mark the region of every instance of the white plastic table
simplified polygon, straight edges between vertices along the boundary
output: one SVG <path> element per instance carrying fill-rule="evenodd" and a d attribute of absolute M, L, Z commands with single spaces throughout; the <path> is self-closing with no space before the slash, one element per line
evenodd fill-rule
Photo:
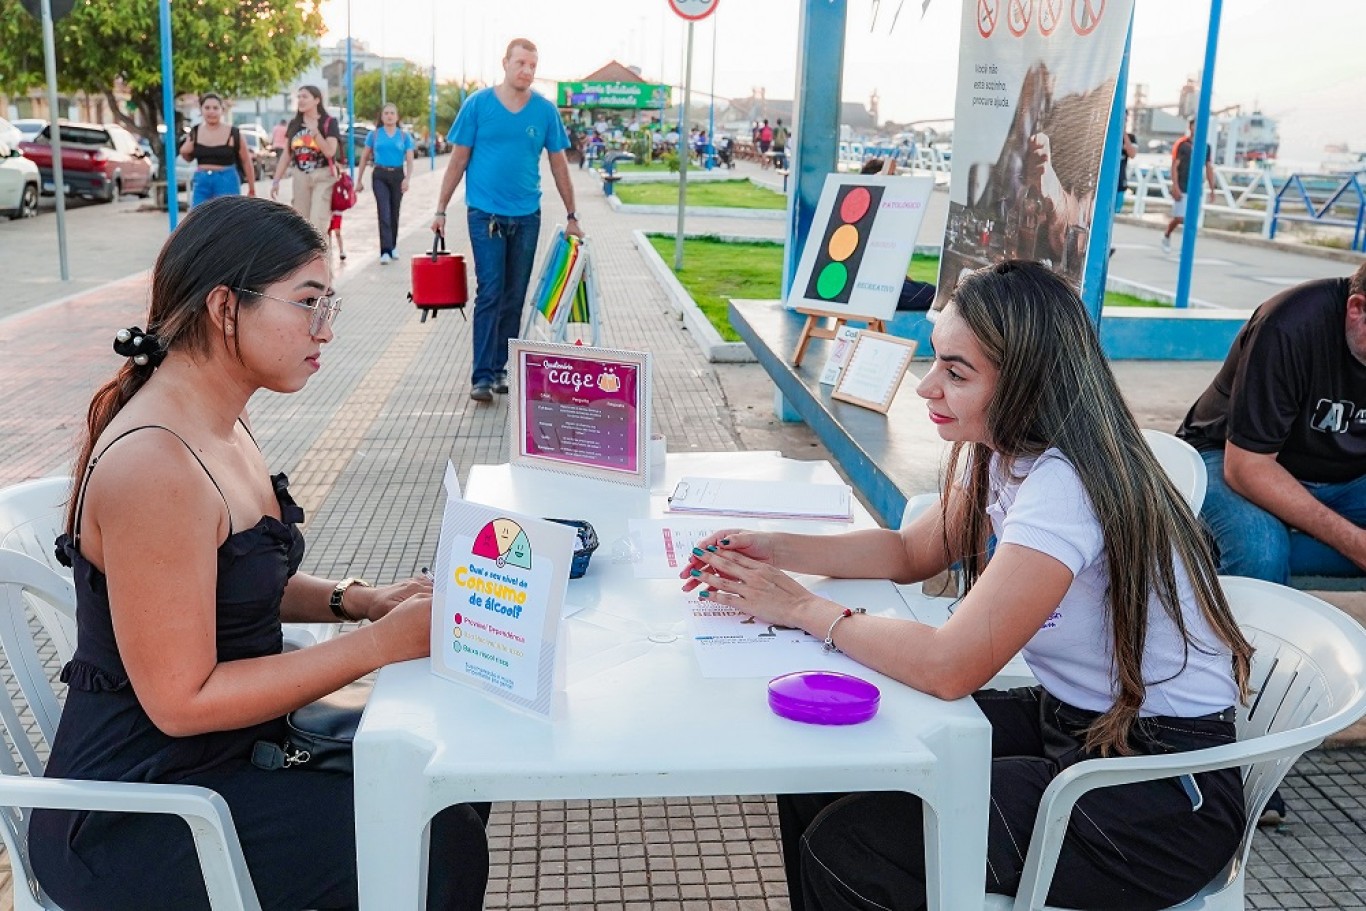
<path fill-rule="evenodd" d="M 906 790 L 924 799 L 930 908 L 961 910 L 983 906 L 990 753 L 990 727 L 971 699 L 944 702 L 866 670 L 861 675 L 881 688 L 880 712 L 865 724 L 837 727 L 806 725 L 778 717 L 767 708 L 765 678 L 711 679 L 701 676 L 687 635 L 676 580 L 635 579 L 632 565 L 613 561 L 613 544 L 626 535 L 629 518 L 664 515 L 665 494 L 682 474 L 835 483 L 839 478 L 827 462 L 802 462 L 752 453 L 669 454 L 665 482 L 653 491 L 511 466 L 476 466 L 471 473 L 466 498 L 520 512 L 590 520 L 602 542 L 584 579 L 570 581 L 566 602 L 578 610 L 562 623 L 565 682 L 552 723 L 518 713 L 477 691 L 433 675 L 427 660 L 406 662 L 382 670 L 354 743 L 358 863 L 361 906 L 372 911 L 422 908 L 425 894 L 429 820 L 446 806 L 469 801 L 633 798 L 868 790 Z M 871 612 L 911 616 L 896 587 L 886 582 L 830 582 L 854 587 Z M 830 532 L 851 527 L 804 521 L 786 527 Z M 873 519 L 856 503 L 856 527 L 872 527 Z M 734 525 L 778 527 L 782 524 L 737 520 Z"/>

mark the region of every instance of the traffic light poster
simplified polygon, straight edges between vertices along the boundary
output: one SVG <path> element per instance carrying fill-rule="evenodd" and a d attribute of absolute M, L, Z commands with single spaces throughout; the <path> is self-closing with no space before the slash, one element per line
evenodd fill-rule
<path fill-rule="evenodd" d="M 932 177 L 833 174 L 828 174 L 790 291 L 788 306 L 833 314 L 846 319 L 890 319 L 894 314 L 933 183 Z"/>

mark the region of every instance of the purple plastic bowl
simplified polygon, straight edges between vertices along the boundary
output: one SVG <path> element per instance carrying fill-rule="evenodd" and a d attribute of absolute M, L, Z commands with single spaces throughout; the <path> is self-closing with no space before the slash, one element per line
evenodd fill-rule
<path fill-rule="evenodd" d="M 783 675 L 771 680 L 768 686 L 768 700 L 771 709 L 780 716 L 804 723 L 835 725 L 857 724 L 869 720 L 877 713 L 881 694 L 876 686 L 860 678 L 836 672 L 816 671 L 802 671 Z"/>

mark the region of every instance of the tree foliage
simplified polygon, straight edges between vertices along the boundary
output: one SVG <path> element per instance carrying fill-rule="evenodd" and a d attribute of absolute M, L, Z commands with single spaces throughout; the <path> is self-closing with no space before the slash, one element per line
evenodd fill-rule
<path fill-rule="evenodd" d="M 384 81 L 384 98 L 397 106 L 401 121 L 409 123 L 426 124 L 429 108 L 429 77 L 417 68 L 410 66 L 389 71 Z M 360 73 L 355 79 L 355 120 L 361 123 L 378 122 L 381 106 L 381 74 L 377 69 Z"/>
<path fill-rule="evenodd" d="M 176 94 L 214 91 L 228 98 L 275 94 L 318 58 L 315 39 L 325 31 L 318 0 L 180 0 L 170 4 L 175 88 Z M 54 24 L 59 87 L 63 90 L 105 95 L 118 123 L 156 143 L 162 100 L 159 0 L 77 0 L 72 13 Z M 18 0 L 0 0 L 0 93 L 14 95 L 45 82 L 40 23 L 23 10 Z M 118 104 L 114 94 L 116 83 L 131 96 L 128 110 Z"/>

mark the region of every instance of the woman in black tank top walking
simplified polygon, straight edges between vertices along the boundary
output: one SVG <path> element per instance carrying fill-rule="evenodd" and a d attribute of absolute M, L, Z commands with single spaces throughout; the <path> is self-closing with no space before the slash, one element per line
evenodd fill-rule
<path fill-rule="evenodd" d="M 284 740 L 284 715 L 384 665 L 428 655 L 432 585 L 416 578 L 377 588 L 352 578 L 339 583 L 301 573 L 303 516 L 282 474 L 271 476 L 248 427 L 245 405 L 255 391 L 298 392 L 317 370 L 338 310 L 321 236 L 289 207 L 266 201 L 227 196 L 196 207 L 168 240 L 154 268 L 147 327 L 121 330 L 114 348 L 129 360 L 92 400 L 66 529 L 57 546 L 73 568 L 79 645 L 61 675 L 69 690 L 45 774 L 50 778 L 191 784 L 213 789 L 226 801 L 263 909 L 354 909 L 357 899 L 353 782 L 350 772 L 257 769 L 250 760 L 255 742 Z M 209 907 L 190 831 L 179 818 L 167 815 L 39 810 L 30 819 L 28 848 L 40 886 L 66 911 Z M 458 805 L 432 819 L 428 908 L 481 909 L 488 875 L 487 806 Z M 370 622 L 315 646 L 283 653 L 280 623 L 338 621 Z"/>
<path fill-rule="evenodd" d="M 192 181 L 192 208 L 217 197 L 240 194 L 243 174 L 247 183 L 249 196 L 256 196 L 255 171 L 249 152 L 236 127 L 223 122 L 223 105 L 220 97 L 212 92 L 200 96 L 200 109 L 203 121 L 191 129 L 188 137 L 179 149 L 180 157 L 197 163 L 197 169 Z"/>

